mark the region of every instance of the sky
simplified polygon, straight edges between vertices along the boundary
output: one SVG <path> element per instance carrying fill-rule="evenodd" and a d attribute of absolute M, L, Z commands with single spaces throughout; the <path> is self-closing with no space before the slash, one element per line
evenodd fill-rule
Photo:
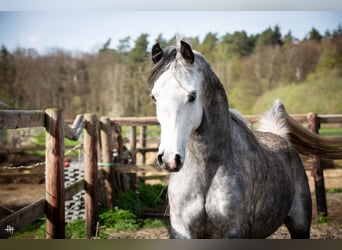
<path fill-rule="evenodd" d="M 117 48 L 119 40 L 129 36 L 133 47 L 136 38 L 143 33 L 149 34 L 150 48 L 160 33 L 168 40 L 178 33 L 187 37 L 199 37 L 201 41 L 208 32 L 217 33 L 219 37 L 225 34 L 243 30 L 249 34 L 258 34 L 270 27 L 279 26 L 283 36 L 290 31 L 295 38 L 303 39 L 314 26 L 323 35 L 327 29 L 331 31 L 337 29 L 338 25 L 342 25 L 342 7 L 336 11 L 326 10 L 296 10 L 284 8 L 273 8 L 277 10 L 262 11 L 258 10 L 240 10 L 225 8 L 221 10 L 214 8 L 208 10 L 180 8 L 173 8 L 169 6 L 155 10 L 152 8 L 131 10 L 127 8 L 104 8 L 101 4 L 91 8 L 86 5 L 82 8 L 64 8 L 56 6 L 52 8 L 40 4 L 24 6 L 20 5 L 14 6 L 7 6 L 0 0 L 0 39 L 0 44 L 6 46 L 10 51 L 18 47 L 33 48 L 42 53 L 56 47 L 72 51 L 87 52 L 96 52 L 110 37 L 111 41 L 110 48 Z M 145 0 L 145 4 L 151 4 L 152 0 Z M 104 3 L 106 0 L 98 0 L 98 3 Z M 15 4 L 16 0 L 6 1 Z M 216 3 L 222 0 L 211 0 Z M 33 0 L 34 3 L 40 0 Z M 86 0 L 82 3 L 90 2 Z"/>

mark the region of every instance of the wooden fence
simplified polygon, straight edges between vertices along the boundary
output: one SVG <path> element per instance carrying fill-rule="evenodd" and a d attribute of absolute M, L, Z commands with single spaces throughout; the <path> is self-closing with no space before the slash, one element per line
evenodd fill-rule
<path fill-rule="evenodd" d="M 99 121 L 95 114 L 87 114 L 77 117 L 72 127 L 67 126 L 63 118 L 63 110 L 55 109 L 48 109 L 44 111 L 0 111 L 0 130 L 44 126 L 46 130 L 46 176 L 45 180 L 46 192 L 45 197 L 10 215 L 0 221 L 0 238 L 10 237 L 4 230 L 7 224 L 17 230 L 32 222 L 46 213 L 46 238 L 65 238 L 65 200 L 70 198 L 82 189 L 86 189 L 86 230 L 88 238 L 94 237 L 98 229 L 98 204 L 99 200 L 98 193 L 98 167 L 102 167 L 105 189 L 105 196 L 102 202 L 106 207 L 112 207 L 115 202 L 115 195 L 117 191 L 124 191 L 126 183 L 124 173 L 131 172 L 130 185 L 134 189 L 136 182 L 136 167 L 124 168 L 119 166 L 124 160 L 123 154 L 124 142 L 121 129 L 122 126 L 129 126 L 129 148 L 132 158 L 132 163 L 136 164 L 136 153 L 142 153 L 142 163 L 145 163 L 147 152 L 156 152 L 158 148 L 146 148 L 146 137 L 147 126 L 159 126 L 156 117 L 135 118 L 116 118 L 102 117 Z M 64 137 L 75 140 L 79 137 L 80 127 L 84 128 L 84 154 L 85 178 L 73 184 L 65 189 L 63 165 L 64 155 Z M 318 158 L 313 166 L 318 212 L 322 214 L 327 214 L 326 207 L 323 171 Z M 312 123 L 313 118 L 315 126 L 311 125 L 308 127 L 317 134 L 317 129 L 321 124 L 332 123 L 342 123 L 342 115 L 293 115 L 292 117 L 301 122 Z M 117 151 L 119 165 L 114 164 L 113 149 Z M 258 116 L 245 116 L 252 124 L 257 120 Z M 137 127 L 140 127 L 139 148 L 137 146 Z M 84 126 L 78 126 L 84 120 Z"/>
<path fill-rule="evenodd" d="M 145 163 L 145 152 L 156 152 L 158 148 L 146 148 L 146 126 L 153 125 L 160 125 L 155 117 L 137 118 L 135 117 L 127 118 L 112 118 L 111 121 L 118 126 L 130 126 L 130 137 L 129 142 L 133 160 L 135 161 L 136 157 L 136 153 L 141 153 L 143 157 L 142 163 Z M 328 215 L 325 190 L 323 168 L 320 157 L 312 154 L 311 159 L 312 165 L 311 170 L 314 181 L 317 210 L 318 214 L 327 216 Z M 309 130 L 315 134 L 319 134 L 319 129 L 323 126 L 334 124 L 342 124 L 342 114 L 318 115 L 315 113 L 309 113 L 305 115 L 301 114 L 294 114 L 290 116 L 296 120 L 297 122 L 307 124 Z M 259 115 L 248 115 L 244 116 L 249 122 L 253 124 L 258 121 Z M 140 148 L 137 148 L 137 126 L 140 126 Z"/>
<path fill-rule="evenodd" d="M 71 139 L 75 139 L 75 132 L 68 126 L 64 122 L 63 115 L 63 111 L 58 109 L 48 109 L 44 111 L 40 110 L 36 111 L 0 111 L 0 129 L 11 129 L 35 127 L 45 127 L 46 131 L 46 138 L 45 197 L 17 211 L 0 221 L 0 238 L 6 238 L 10 236 L 5 230 L 8 226 L 17 230 L 31 223 L 44 214 L 46 215 L 46 239 L 59 238 L 65 238 L 65 199 L 71 197 L 82 189 L 86 189 L 86 229 L 88 238 L 95 236 L 96 226 L 98 219 L 98 210 L 96 190 L 97 190 L 97 154 L 96 145 L 97 139 L 96 116 L 89 114 L 84 115 L 85 126 L 84 140 L 88 143 L 84 143 L 85 159 L 85 179 L 73 184 L 66 189 L 64 187 L 64 137 Z"/>

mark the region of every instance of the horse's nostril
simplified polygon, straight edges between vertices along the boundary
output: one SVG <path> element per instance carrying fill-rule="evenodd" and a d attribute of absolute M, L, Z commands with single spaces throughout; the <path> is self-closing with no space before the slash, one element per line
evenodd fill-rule
<path fill-rule="evenodd" d="M 176 154 L 175 157 L 175 162 L 177 166 L 181 165 L 181 159 L 180 155 Z"/>
<path fill-rule="evenodd" d="M 157 159 L 159 165 L 162 165 L 163 164 L 163 160 L 162 157 L 163 159 L 163 154 L 158 154 Z"/>

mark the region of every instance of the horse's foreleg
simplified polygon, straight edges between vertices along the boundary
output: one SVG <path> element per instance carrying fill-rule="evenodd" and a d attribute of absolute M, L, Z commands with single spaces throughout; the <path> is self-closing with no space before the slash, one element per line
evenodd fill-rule
<path fill-rule="evenodd" d="M 185 226 L 178 222 L 174 222 L 170 224 L 172 225 L 171 226 L 170 233 L 171 239 L 192 239 L 194 238 L 191 234 L 189 230 L 187 230 Z"/>

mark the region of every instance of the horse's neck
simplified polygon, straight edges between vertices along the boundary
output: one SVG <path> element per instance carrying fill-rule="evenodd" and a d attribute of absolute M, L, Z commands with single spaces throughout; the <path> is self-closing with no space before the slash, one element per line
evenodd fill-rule
<path fill-rule="evenodd" d="M 213 166 L 223 164 L 231 153 L 231 123 L 230 112 L 229 114 L 227 99 L 224 92 L 219 88 L 216 93 L 214 91 L 213 93 L 204 104 L 203 121 L 200 127 L 190 138 L 187 149 L 191 155 L 192 158 L 197 160 L 202 163 L 203 166 L 209 165 Z"/>

